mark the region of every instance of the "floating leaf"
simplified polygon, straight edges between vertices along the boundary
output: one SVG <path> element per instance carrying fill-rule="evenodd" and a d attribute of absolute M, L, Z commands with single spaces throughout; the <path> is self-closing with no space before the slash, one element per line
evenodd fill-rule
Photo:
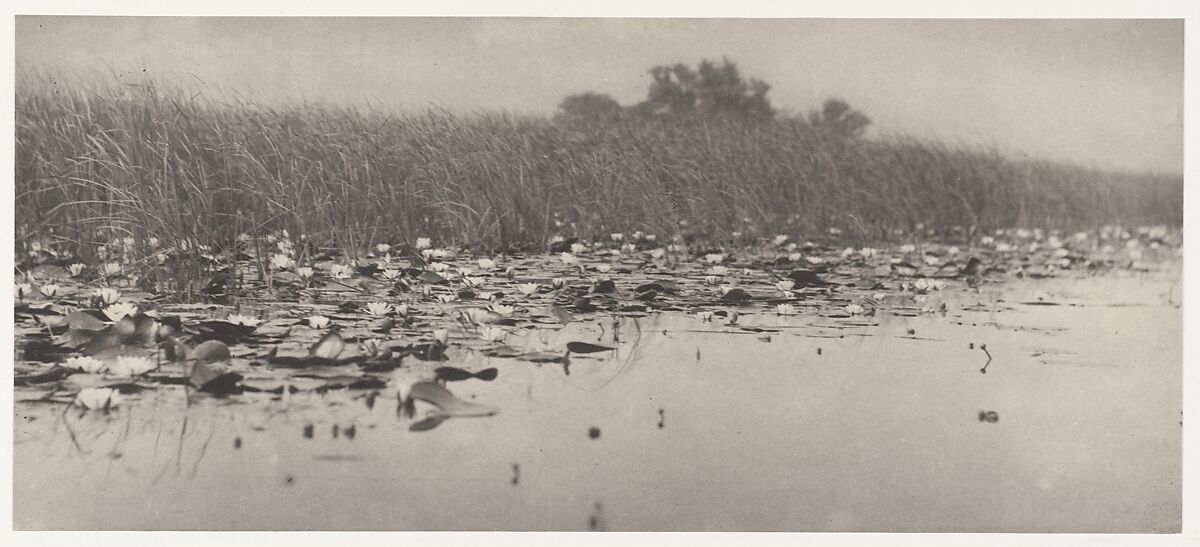
<path fill-rule="evenodd" d="M 492 381 L 497 377 L 498 373 L 497 368 L 489 368 L 476 372 L 472 372 L 454 367 L 438 367 L 435 371 L 437 380 L 445 382 L 449 382 L 462 381 L 474 378 L 486 381 Z"/>
<path fill-rule="evenodd" d="M 435 382 L 418 382 L 412 386 L 409 397 L 415 400 L 420 400 L 438 407 L 438 415 L 449 417 L 479 417 L 490 416 L 498 413 L 498 408 L 464 401 L 458 398 L 445 388 Z"/>
<path fill-rule="evenodd" d="M 336 329 L 328 332 L 310 348 L 309 355 L 316 358 L 334 360 L 340 355 L 345 348 L 346 344 Z"/>
<path fill-rule="evenodd" d="M 579 354 L 584 354 L 608 351 L 612 351 L 616 348 L 577 341 L 572 341 L 567 344 L 567 348 L 569 352 Z"/>

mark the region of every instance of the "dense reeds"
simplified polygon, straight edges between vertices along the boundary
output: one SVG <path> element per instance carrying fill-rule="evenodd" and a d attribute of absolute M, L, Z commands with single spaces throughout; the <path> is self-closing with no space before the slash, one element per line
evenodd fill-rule
<path fill-rule="evenodd" d="M 642 230 L 667 236 L 790 233 L 804 238 L 836 226 L 855 239 L 876 239 L 917 226 L 980 228 L 1031 226 L 1072 228 L 1117 223 L 1182 224 L 1182 177 L 1107 173 L 1054 163 L 1011 160 L 993 151 L 961 148 L 910 138 L 849 139 L 815 129 L 799 119 L 747 124 L 733 120 L 644 119 L 630 115 L 599 121 L 501 114 L 404 113 L 322 105 L 278 105 L 200 94 L 153 85 L 61 84 L 48 76 L 19 76 L 16 97 L 16 229 L 18 245 L 47 236 L 85 249 L 110 237 L 155 238 L 164 244 L 223 246 L 238 236 L 285 228 L 316 243 L 354 252 L 379 242 L 397 243 L 431 235 L 436 243 L 499 247 L 540 246 L 554 234 L 594 237 L 612 231 Z"/>

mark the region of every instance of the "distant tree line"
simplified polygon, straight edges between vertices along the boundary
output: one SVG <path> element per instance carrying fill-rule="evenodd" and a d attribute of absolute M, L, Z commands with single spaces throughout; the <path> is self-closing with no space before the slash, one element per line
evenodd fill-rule
<path fill-rule="evenodd" d="M 654 66 L 649 71 L 651 80 L 646 99 L 632 106 L 624 107 L 609 95 L 588 92 L 567 96 L 559 106 L 559 115 L 578 119 L 611 119 L 630 114 L 645 117 L 728 117 L 749 122 L 762 122 L 785 116 L 773 108 L 767 96 L 771 86 L 762 80 L 743 77 L 735 64 L 727 58 L 718 63 L 703 59 L 695 70 L 684 64 Z M 870 119 L 841 99 L 828 98 L 819 110 L 813 110 L 806 116 L 787 116 L 805 122 L 815 129 L 850 138 L 861 137 L 871 123 Z"/>

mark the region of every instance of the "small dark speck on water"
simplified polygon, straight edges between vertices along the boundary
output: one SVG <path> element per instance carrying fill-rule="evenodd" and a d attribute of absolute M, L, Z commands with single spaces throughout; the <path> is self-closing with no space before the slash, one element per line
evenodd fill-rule
<path fill-rule="evenodd" d="M 239 437 L 235 437 L 233 445 L 234 449 L 240 449 L 242 446 L 242 439 Z"/>
<path fill-rule="evenodd" d="M 998 422 L 999 417 L 997 411 L 979 411 L 979 421 L 981 422 L 994 423 Z"/>
<path fill-rule="evenodd" d="M 335 423 L 332 427 L 332 437 L 336 439 L 337 438 L 339 437 L 339 426 Z"/>
<path fill-rule="evenodd" d="M 915 336 L 915 329 L 911 328 L 910 328 L 908 329 L 907 330 L 907 334 L 910 336 Z"/>
<path fill-rule="evenodd" d="M 304 437 L 309 439 L 313 438 L 314 434 L 314 424 L 309 424 L 304 427 L 303 431 Z"/>
<path fill-rule="evenodd" d="M 657 425 L 658 429 L 663 429 L 665 425 L 665 410 L 661 408 L 658 411 L 659 417 L 659 421 Z"/>
<path fill-rule="evenodd" d="M 294 477 L 288 475 L 285 479 L 285 484 L 290 485 L 294 483 Z"/>
<path fill-rule="evenodd" d="M 356 435 L 356 425 L 351 425 L 344 430 L 345 436 L 349 439 L 354 439 Z"/>
<path fill-rule="evenodd" d="M 511 484 L 515 486 L 519 484 L 520 476 L 520 469 L 519 464 L 513 462 L 512 467 L 513 475 L 511 480 Z"/>
<path fill-rule="evenodd" d="M 973 343 L 969 343 L 969 349 L 974 349 L 974 343 L 972 342 Z"/>
<path fill-rule="evenodd" d="M 816 352 L 818 356 L 819 355 L 822 355 L 823 352 L 822 348 L 818 347 Z"/>
<path fill-rule="evenodd" d="M 596 427 L 590 427 L 588 433 L 590 439 L 596 439 L 600 437 L 600 429 Z"/>

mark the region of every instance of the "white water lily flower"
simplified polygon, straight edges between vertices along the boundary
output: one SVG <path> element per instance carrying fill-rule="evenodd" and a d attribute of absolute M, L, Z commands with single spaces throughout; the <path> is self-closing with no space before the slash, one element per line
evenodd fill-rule
<path fill-rule="evenodd" d="M 449 332 L 447 329 L 435 329 L 432 333 L 434 340 L 443 345 L 448 344 Z"/>
<path fill-rule="evenodd" d="M 801 252 L 793 252 L 788 255 L 788 260 L 792 262 L 798 262 L 804 258 Z M 811 258 L 810 261 L 811 263 Z"/>
<path fill-rule="evenodd" d="M 115 262 L 111 262 L 103 265 L 101 271 L 104 276 L 112 276 L 116 275 L 120 273 L 122 269 L 120 264 Z"/>
<path fill-rule="evenodd" d="M 911 244 L 905 244 L 899 247 L 899 252 L 905 254 L 913 253 L 916 249 L 915 245 Z"/>
<path fill-rule="evenodd" d="M 407 317 L 410 310 L 408 304 L 401 304 L 394 306 L 394 310 L 397 315 L 401 317 Z"/>
<path fill-rule="evenodd" d="M 564 278 L 558 277 L 554 277 L 551 281 L 553 288 L 557 289 L 561 289 L 566 286 L 567 280 Z"/>
<path fill-rule="evenodd" d="M 312 315 L 307 318 L 307 321 L 310 327 L 316 329 L 323 329 L 329 326 L 331 321 L 328 317 L 321 315 Z"/>
<path fill-rule="evenodd" d="M 704 311 L 697 312 L 697 316 L 704 322 L 711 322 L 714 316 L 714 312 L 706 310 Z"/>
<path fill-rule="evenodd" d="M 727 285 L 725 285 L 718 288 L 722 296 L 726 295 L 735 288 Z"/>
<path fill-rule="evenodd" d="M 643 237 L 646 241 L 653 242 L 657 240 L 657 235 L 655 234 L 647 234 Z"/>
<path fill-rule="evenodd" d="M 852 315 L 856 315 L 864 313 L 865 309 L 864 307 L 858 304 L 851 303 L 845 307 L 846 312 Z"/>
<path fill-rule="evenodd" d="M 775 306 L 775 312 L 779 315 L 792 315 L 796 314 L 796 307 L 790 304 L 784 303 Z"/>
<path fill-rule="evenodd" d="M 482 340 L 489 342 L 497 342 L 503 339 L 507 335 L 507 331 L 501 328 L 488 326 L 480 329 L 479 331 L 479 335 Z"/>
<path fill-rule="evenodd" d="M 953 246 L 947 249 L 947 253 L 950 255 L 956 255 L 960 253 L 960 248 L 956 246 Z"/>
<path fill-rule="evenodd" d="M 136 315 L 138 309 L 135 304 L 128 302 L 123 302 L 125 303 L 113 304 L 103 309 L 103 312 L 111 321 L 116 322 L 127 316 L 132 316 Z"/>
<path fill-rule="evenodd" d="M 660 247 L 654 249 L 650 251 L 650 256 L 655 259 L 661 259 L 665 257 L 666 251 L 664 248 Z"/>
<path fill-rule="evenodd" d="M 14 285 L 14 297 L 19 300 L 23 300 L 26 296 L 32 293 L 33 289 L 32 285 L 28 283 L 19 283 Z"/>
<path fill-rule="evenodd" d="M 515 312 L 516 308 L 514 306 L 506 305 L 499 303 L 494 303 L 490 306 L 490 310 L 503 317 L 507 317 L 512 316 Z"/>
<path fill-rule="evenodd" d="M 80 275 L 85 269 L 85 265 L 80 263 L 73 263 L 66 268 L 72 277 L 76 277 Z"/>
<path fill-rule="evenodd" d="M 705 284 L 714 285 L 718 285 L 722 282 L 722 278 L 718 276 L 713 275 L 709 275 L 704 277 Z"/>
<path fill-rule="evenodd" d="M 227 317 L 226 322 L 249 327 L 255 327 L 261 323 L 261 320 L 253 317 L 241 314 L 232 314 Z"/>
<path fill-rule="evenodd" d="M 492 318 L 491 312 L 478 308 L 468 308 L 460 312 L 461 316 L 469 323 L 473 325 L 479 325 L 488 323 Z"/>
<path fill-rule="evenodd" d="M 623 240 L 624 238 L 624 234 L 622 233 L 611 233 L 610 235 L 610 239 L 614 242 L 619 242 Z"/>
<path fill-rule="evenodd" d="M 785 234 L 779 234 L 774 237 L 772 241 L 773 245 L 777 246 L 781 246 L 785 244 L 788 240 L 789 236 Z"/>
<path fill-rule="evenodd" d="M 855 249 L 851 247 L 847 247 L 841 251 L 841 256 L 843 259 L 848 258 L 856 253 Z"/>
<path fill-rule="evenodd" d="M 792 290 L 795 285 L 795 281 L 788 279 L 790 280 L 782 280 L 776 283 L 775 287 L 782 291 L 787 292 Z"/>
<path fill-rule="evenodd" d="M 60 290 L 60 286 L 53 284 L 48 284 L 40 286 L 39 290 L 45 297 L 50 298 L 54 297 Z"/>
<path fill-rule="evenodd" d="M 104 304 L 109 305 L 116 303 L 120 296 L 119 292 L 115 289 L 107 287 L 96 289 L 94 294 L 97 299 Z"/>
<path fill-rule="evenodd" d="M 431 239 L 427 237 L 418 237 L 415 244 L 415 248 L 419 250 L 425 250 L 431 248 Z"/>
<path fill-rule="evenodd" d="M 91 410 L 104 410 L 117 407 L 121 401 L 121 397 L 119 392 L 112 388 L 85 388 L 78 393 L 72 403 L 73 404 Z"/>
<path fill-rule="evenodd" d="M 330 267 L 330 275 L 335 279 L 350 279 L 353 275 L 353 270 L 349 265 L 341 264 L 332 264 Z"/>
<path fill-rule="evenodd" d="M 707 272 L 710 275 L 723 276 L 727 275 L 729 271 L 728 268 L 729 267 L 717 265 L 709 268 Z"/>
<path fill-rule="evenodd" d="M 386 243 L 378 243 L 375 247 L 377 254 L 386 254 L 391 251 L 391 246 Z"/>
<path fill-rule="evenodd" d="M 381 302 L 370 302 L 366 304 L 365 311 L 372 316 L 384 316 L 391 312 L 393 309 L 390 304 Z"/>
<path fill-rule="evenodd" d="M 396 269 L 386 269 L 380 272 L 380 274 L 384 279 L 389 280 L 394 280 L 401 274 L 400 270 Z"/>
<path fill-rule="evenodd" d="M 480 258 L 477 260 L 477 264 L 480 269 L 485 271 L 489 271 L 496 267 L 496 263 L 495 260 L 488 258 Z"/>
<path fill-rule="evenodd" d="M 69 358 L 64 362 L 63 367 L 72 368 L 87 373 L 100 373 L 107 369 L 107 365 L 102 361 L 93 357 L 87 356 L 77 356 Z"/>
<path fill-rule="evenodd" d="M 631 243 L 626 243 L 620 247 L 622 252 L 628 253 L 632 253 L 636 252 L 637 248 L 635 244 Z"/>
<path fill-rule="evenodd" d="M 601 273 L 609 273 L 612 269 L 612 264 L 597 264 L 596 267 L 597 271 Z"/>
<path fill-rule="evenodd" d="M 463 283 L 468 287 L 472 288 L 476 288 L 482 285 L 487 279 L 483 277 L 478 277 L 464 276 L 462 279 Z"/>
<path fill-rule="evenodd" d="M 315 273 L 314 269 L 311 267 L 299 267 L 294 270 L 298 276 L 304 279 L 307 279 L 313 277 Z"/>
<path fill-rule="evenodd" d="M 681 245 L 674 243 L 670 243 L 672 244 L 668 244 L 666 248 L 668 252 L 676 254 L 681 254 L 685 252 L 685 248 Z"/>
<path fill-rule="evenodd" d="M 926 265 L 934 266 L 939 265 L 940 261 L 937 256 L 931 255 L 925 255 L 923 259 Z"/>
<path fill-rule="evenodd" d="M 427 265 L 429 270 L 439 274 L 444 273 L 448 271 L 450 267 L 448 264 L 440 262 L 432 262 Z"/>
<path fill-rule="evenodd" d="M 992 236 L 984 236 L 980 238 L 980 245 L 990 246 L 995 242 L 995 238 Z"/>
<path fill-rule="evenodd" d="M 540 289 L 540 285 L 536 283 L 526 283 L 522 284 L 518 284 L 516 288 L 523 294 L 527 296 L 531 296 L 537 293 Z"/>
<path fill-rule="evenodd" d="M 456 294 L 450 294 L 440 293 L 435 297 L 439 302 L 443 304 L 447 304 L 459 300 Z"/>
<path fill-rule="evenodd" d="M 272 256 L 270 263 L 271 266 L 276 269 L 289 269 L 295 266 L 295 262 L 289 255 L 282 253 L 277 253 Z"/>
<path fill-rule="evenodd" d="M 577 254 L 584 252 L 587 248 L 584 244 L 580 243 L 573 243 L 570 248 L 572 253 Z"/>
<path fill-rule="evenodd" d="M 865 258 L 870 258 L 876 255 L 878 251 L 874 248 L 864 247 L 859 250 L 859 254 Z"/>
<path fill-rule="evenodd" d="M 112 363 L 108 365 L 108 372 L 114 375 L 129 377 L 136 377 L 151 371 L 157 367 L 155 361 L 149 358 L 140 356 L 118 356 Z"/>
<path fill-rule="evenodd" d="M 704 261 L 710 264 L 719 264 L 725 260 L 725 255 L 718 253 L 709 253 L 704 256 Z"/>

